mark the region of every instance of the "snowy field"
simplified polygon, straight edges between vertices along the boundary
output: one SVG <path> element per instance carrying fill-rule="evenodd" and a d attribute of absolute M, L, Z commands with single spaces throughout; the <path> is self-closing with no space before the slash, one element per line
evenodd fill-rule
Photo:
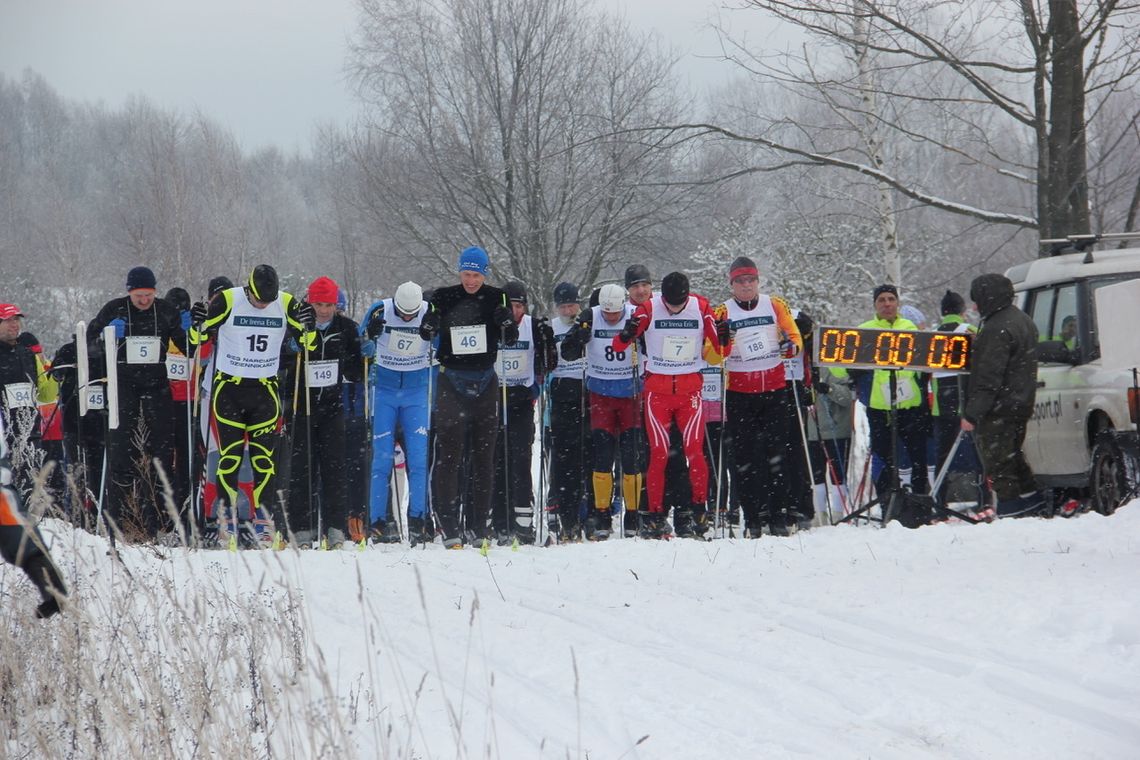
<path fill-rule="evenodd" d="M 6 633 L 0 648 L 0 701 L 5 705 L 0 757 L 653 758 L 1135 758 L 1140 756 L 1140 508 L 1136 501 L 1115 515 L 963 525 L 820 528 L 785 539 L 651 542 L 634 539 L 558 547 L 451 551 L 387 546 L 358 551 L 193 551 L 131 547 L 123 551 L 125 570 L 106 556 L 105 542 L 50 521 L 45 524 L 57 558 L 77 593 L 68 614 L 46 622 L 32 620 L 35 592 L 11 566 L 0 571 Z"/>

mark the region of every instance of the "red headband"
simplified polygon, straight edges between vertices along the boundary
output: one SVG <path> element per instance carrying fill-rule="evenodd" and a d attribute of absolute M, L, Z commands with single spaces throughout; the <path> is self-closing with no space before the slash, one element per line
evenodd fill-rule
<path fill-rule="evenodd" d="M 737 277 L 749 275 L 758 277 L 758 271 L 756 267 L 752 266 L 742 266 L 730 271 L 729 282 L 733 282 Z"/>

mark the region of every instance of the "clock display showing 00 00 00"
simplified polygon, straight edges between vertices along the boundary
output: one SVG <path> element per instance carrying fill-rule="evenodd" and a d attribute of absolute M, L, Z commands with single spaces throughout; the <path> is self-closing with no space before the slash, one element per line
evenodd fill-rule
<path fill-rule="evenodd" d="M 827 326 L 819 326 L 815 334 L 816 360 L 818 365 L 878 369 L 902 369 L 929 372 L 967 373 L 973 334 Z"/>

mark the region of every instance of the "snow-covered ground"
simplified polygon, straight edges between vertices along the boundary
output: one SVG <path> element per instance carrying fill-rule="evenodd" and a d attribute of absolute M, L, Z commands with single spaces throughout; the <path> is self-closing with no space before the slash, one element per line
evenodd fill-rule
<path fill-rule="evenodd" d="M 233 757 L 748 758 L 1136 758 L 1140 750 L 1140 504 L 1135 502 L 1114 515 L 905 529 L 843 526 L 760 540 L 672 541 L 612 540 L 608 543 L 453 551 L 388 545 L 363 551 L 247 552 L 124 549 L 125 572 L 106 555 L 103 541 L 52 522 L 53 550 L 77 591 L 69 614 L 46 622 L 30 620 L 35 594 L 12 567 L 3 567 L 0 587 L 9 639 L 2 656 L 41 658 L 23 677 L 78 685 L 32 705 L 18 685 L 5 728 L 8 756 L 57 756 L 58 747 L 94 748 L 108 756 L 219 756 L 228 747 Z M 163 740 L 116 736 L 149 725 L 164 698 L 160 719 L 174 726 Z M 200 681 L 208 681 L 207 698 L 193 694 Z M 108 710 L 138 716 L 111 721 Z"/>

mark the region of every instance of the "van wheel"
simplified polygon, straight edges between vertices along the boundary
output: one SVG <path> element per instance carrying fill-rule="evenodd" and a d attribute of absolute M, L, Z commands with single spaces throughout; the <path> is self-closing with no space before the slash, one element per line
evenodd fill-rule
<path fill-rule="evenodd" d="M 1134 476 L 1119 445 L 1113 437 L 1112 432 L 1107 430 L 1099 433 L 1095 441 L 1092 456 L 1092 464 L 1089 483 L 1092 506 L 1097 512 L 1106 515 L 1111 515 L 1130 493 L 1130 479 Z"/>

